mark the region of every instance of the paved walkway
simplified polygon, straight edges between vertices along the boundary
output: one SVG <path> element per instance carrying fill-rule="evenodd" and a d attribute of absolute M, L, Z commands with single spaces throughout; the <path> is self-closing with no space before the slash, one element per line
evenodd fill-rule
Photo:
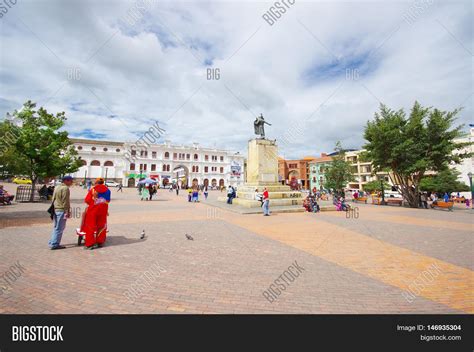
<path fill-rule="evenodd" d="M 202 203 L 188 203 L 184 192 L 178 196 L 165 190 L 160 191 L 157 200 L 140 203 L 135 190 L 127 189 L 122 193 L 114 192 L 108 221 L 110 230 L 106 247 L 90 252 L 76 246 L 75 230 L 80 219 L 69 219 L 63 242 L 69 248 L 52 252 L 46 247 L 52 227 L 45 212 L 48 204 L 19 204 L 9 207 L 0 207 L 0 274 L 7 272 L 11 266 L 19 262 L 24 269 L 11 285 L 0 279 L 0 313 L 320 313 L 449 313 L 474 312 L 473 212 L 460 210 L 452 212 L 358 205 L 358 213 L 327 212 L 318 214 L 300 213 L 281 213 L 270 216 L 240 214 Z M 263 294 L 295 261 L 304 269 L 297 278 L 285 285 L 285 289 L 270 303 Z M 76 187 L 73 191 L 74 205 L 79 218 L 84 191 Z M 210 204 L 222 194 L 210 191 Z M 142 230 L 146 231 L 146 240 L 138 239 Z M 195 240 L 187 240 L 185 234 L 191 235 Z"/>

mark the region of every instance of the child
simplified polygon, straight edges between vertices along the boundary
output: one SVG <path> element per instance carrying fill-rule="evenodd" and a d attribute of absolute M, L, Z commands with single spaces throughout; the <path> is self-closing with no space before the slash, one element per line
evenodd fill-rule
<path fill-rule="evenodd" d="M 258 189 L 255 189 L 255 200 L 259 201 L 261 204 L 262 207 L 263 205 L 263 198 L 262 194 L 260 194 L 258 193 Z"/>
<path fill-rule="evenodd" d="M 192 192 L 193 192 L 191 188 L 189 188 L 188 191 L 188 202 L 191 202 L 192 198 Z"/>

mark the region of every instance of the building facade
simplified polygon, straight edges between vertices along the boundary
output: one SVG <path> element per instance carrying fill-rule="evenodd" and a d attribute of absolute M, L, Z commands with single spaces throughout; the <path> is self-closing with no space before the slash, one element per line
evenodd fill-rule
<path fill-rule="evenodd" d="M 472 144 L 460 152 L 467 153 L 471 152 L 473 156 L 472 156 L 463 160 L 461 164 L 453 165 L 453 168 L 460 173 L 458 180 L 470 186 L 469 174 L 474 174 L 474 124 L 470 124 L 470 131 L 464 137 L 454 140 L 457 142 L 466 143 L 464 142 L 469 142 Z"/>
<path fill-rule="evenodd" d="M 330 165 L 332 161 L 332 157 L 327 155 L 326 153 L 321 153 L 320 157 L 315 159 L 309 163 L 310 175 L 309 180 L 310 178 L 310 188 L 313 189 L 315 188 L 320 191 L 327 190 L 326 185 L 325 187 L 326 178 L 325 174 L 327 169 Z"/>
<path fill-rule="evenodd" d="M 348 183 L 347 188 L 354 190 L 363 190 L 363 186 L 367 183 L 373 181 L 385 180 L 388 184 L 392 186 L 392 183 L 389 176 L 388 172 L 380 172 L 373 174 L 372 166 L 371 162 L 361 160 L 360 155 L 365 150 L 356 150 L 354 151 L 347 151 L 345 154 L 345 158 L 346 162 L 350 163 L 353 176 L 354 176 L 354 180 Z"/>
<path fill-rule="evenodd" d="M 279 181 L 283 184 L 289 186 L 293 189 L 309 189 L 310 185 L 310 170 L 309 163 L 316 159 L 313 157 L 304 157 L 303 159 L 295 160 L 286 160 L 282 158 L 278 158 Z"/>
<path fill-rule="evenodd" d="M 189 186 L 193 184 L 217 187 L 231 185 L 238 187 L 244 183 L 244 167 L 245 159 L 240 153 L 221 149 L 202 147 L 195 143 L 191 146 L 181 145 L 172 145 L 169 140 L 162 144 L 154 144 L 139 150 L 131 150 L 131 144 L 124 142 L 117 142 L 80 139 L 72 139 L 75 148 L 83 161 L 83 166 L 73 175 L 77 180 L 92 179 L 101 177 L 121 183 L 125 186 L 134 187 L 139 180 L 147 177 L 154 178 L 163 186 L 172 183 L 177 183 L 182 187 Z M 130 153 L 132 157 L 125 157 Z"/>

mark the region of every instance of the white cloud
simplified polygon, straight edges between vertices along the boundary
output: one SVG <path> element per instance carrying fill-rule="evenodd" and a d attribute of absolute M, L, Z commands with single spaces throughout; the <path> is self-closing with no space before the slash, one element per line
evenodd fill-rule
<path fill-rule="evenodd" d="M 345 146 L 357 148 L 363 144 L 362 132 L 366 121 L 372 118 L 380 101 L 392 107 L 409 109 L 415 100 L 447 110 L 464 105 L 459 122 L 472 123 L 472 7 L 470 1 L 442 3 L 435 2 L 416 16 L 413 24 L 407 23 L 402 16 L 413 7 L 413 2 L 297 2 L 271 27 L 260 17 L 273 3 L 231 2 L 155 2 L 135 25 L 130 26 L 124 18 L 134 1 L 20 1 L 1 18 L 1 58 L 0 113 L 4 115 L 30 98 L 52 111 L 66 111 L 69 132 L 76 137 L 88 129 L 115 140 L 133 139 L 156 118 L 163 123 L 168 138 L 177 143 L 198 142 L 202 144 L 246 151 L 247 140 L 253 136 L 253 116 L 262 113 L 273 126 L 267 128 L 267 137 L 281 140 L 291 126 L 313 114 L 298 139 L 280 147 L 286 157 L 300 157 L 332 150 L 336 140 L 342 140 Z M 205 61 L 220 69 L 220 81 L 207 81 Z M 346 80 L 345 67 L 360 69 L 359 81 Z M 80 69 L 80 81 L 67 81 L 67 68 Z"/>

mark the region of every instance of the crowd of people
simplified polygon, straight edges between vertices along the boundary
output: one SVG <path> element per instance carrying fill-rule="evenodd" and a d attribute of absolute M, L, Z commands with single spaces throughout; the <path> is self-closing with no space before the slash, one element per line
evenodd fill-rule
<path fill-rule="evenodd" d="M 451 195 L 446 192 L 443 194 L 439 194 L 435 192 L 420 192 L 419 197 L 420 203 L 420 207 L 427 209 L 430 207 L 438 205 L 440 201 L 447 203 L 456 201 L 460 203 L 464 203 L 466 208 L 471 208 L 471 203 L 470 199 L 463 196 L 462 197 L 458 191 L 456 195 Z"/>
<path fill-rule="evenodd" d="M 85 249 L 93 249 L 103 246 L 106 239 L 107 227 L 108 205 L 111 199 L 111 193 L 103 178 L 97 178 L 92 186 L 92 181 L 87 181 L 87 194 L 84 200 L 87 206 L 82 216 L 81 227 L 76 230 L 77 234 L 85 237 Z M 42 199 L 51 199 L 52 203 L 49 210 L 53 223 L 53 229 L 49 243 L 49 247 L 53 250 L 66 248 L 61 243 L 61 239 L 66 226 L 66 220 L 71 217 L 70 196 L 70 189 L 74 179 L 70 176 L 64 176 L 61 184 L 55 187 L 43 185 L 39 192 Z M 344 192 L 340 194 L 318 190 L 314 188 L 308 192 L 303 202 L 303 206 L 307 212 L 318 213 L 321 209 L 318 201 L 327 200 L 332 195 L 332 202 L 337 211 L 349 211 L 351 206 L 346 203 Z M 464 203 L 467 208 L 471 207 L 470 199 L 458 195 L 451 195 L 447 193 L 441 194 L 434 192 L 419 192 L 419 199 L 420 207 L 426 209 L 441 202 L 455 202 Z M 142 182 L 137 185 L 141 201 L 151 201 L 157 193 L 159 186 L 156 182 Z M 188 202 L 198 202 L 202 193 L 207 200 L 209 193 L 209 189 L 207 185 L 194 185 L 188 188 Z M 264 188 L 262 193 L 255 189 L 254 199 L 260 202 L 264 217 L 270 215 L 270 202 L 268 189 Z M 14 196 L 9 193 L 0 184 L 0 204 L 7 205 L 12 203 Z M 231 185 L 227 186 L 227 204 L 231 204 L 237 196 L 237 189 Z M 372 194 L 359 190 L 347 194 L 356 200 L 370 195 L 376 197 L 382 195 L 376 193 Z M 174 183 L 170 188 L 170 192 L 175 191 L 178 197 L 180 186 Z M 123 191 L 120 183 L 116 191 Z M 221 193 L 224 188 L 220 187 Z"/>

